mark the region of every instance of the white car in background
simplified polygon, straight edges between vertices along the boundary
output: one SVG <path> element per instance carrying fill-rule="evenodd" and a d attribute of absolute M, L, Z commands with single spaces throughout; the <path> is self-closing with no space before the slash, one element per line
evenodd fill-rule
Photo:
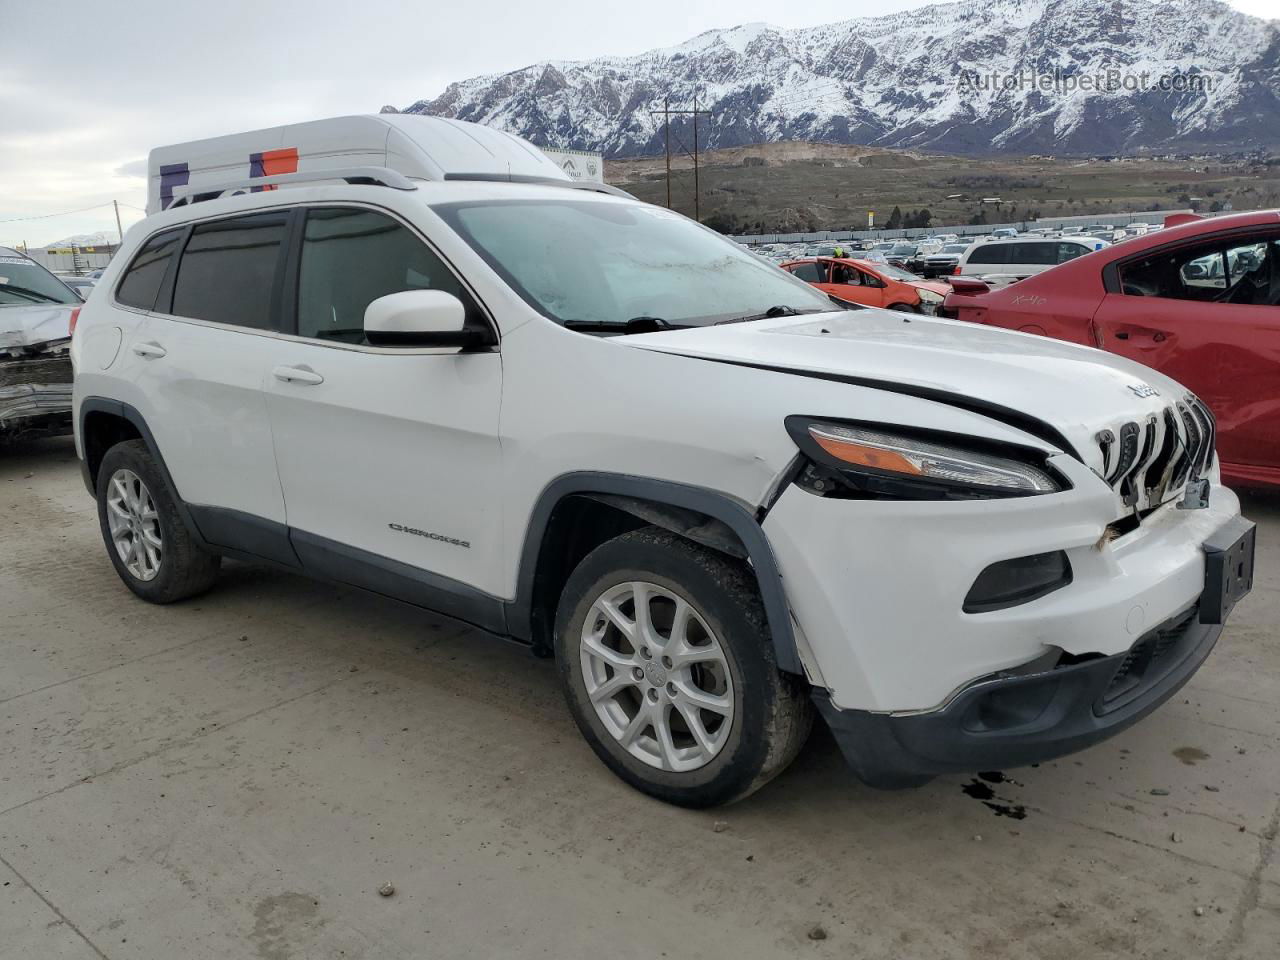
<path fill-rule="evenodd" d="M 990 285 L 1005 285 L 1034 275 L 1108 245 L 1107 241 L 1096 238 L 1077 236 L 1066 236 L 1054 239 L 1044 239 L 1025 236 L 1014 239 L 994 240 L 973 245 L 959 259 L 954 275 L 982 280 Z"/>
<path fill-rule="evenodd" d="M 939 772 L 1003 769 L 1078 750 L 1134 723 L 1180 689 L 1212 649 L 1252 562 L 1253 531 L 1220 478 L 1210 433 L 1183 447 L 1161 431 L 1175 402 L 1204 408 L 1176 382 L 1118 356 L 1039 337 L 876 309 L 851 309 L 684 217 L 596 185 L 576 184 L 528 143 L 486 127 L 427 116 L 375 115 L 277 128 L 153 150 L 149 216 L 131 230 L 84 311 L 73 342 L 77 446 L 110 561 L 129 590 L 152 603 L 176 602 L 213 586 L 222 556 L 257 560 L 405 600 L 556 657 L 568 710 L 599 759 L 628 783 L 668 802 L 702 807 L 746 796 L 788 766 L 820 713 L 858 776 L 881 787 L 920 784 Z M 268 152 L 297 158 L 290 171 L 266 174 L 254 160 Z M 228 157 L 244 154 L 242 179 L 229 181 Z"/>

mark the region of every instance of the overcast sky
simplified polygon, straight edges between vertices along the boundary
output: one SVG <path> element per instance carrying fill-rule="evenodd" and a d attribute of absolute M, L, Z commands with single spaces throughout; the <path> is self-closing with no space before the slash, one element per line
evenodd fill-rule
<path fill-rule="evenodd" d="M 923 0 L 812 0 L 794 5 L 768 0 L 655 0 L 626 4 L 603 0 L 528 0 L 522 3 L 443 3 L 438 0 L 314 0 L 304 3 L 221 0 L 217 3 L 80 0 L 0 0 L 0 245 L 25 241 L 34 247 L 72 235 L 116 228 L 110 207 L 39 219 L 22 219 L 119 201 L 126 231 L 145 205 L 145 157 L 151 146 L 345 113 L 376 112 L 383 103 L 399 107 L 440 94 L 450 81 L 517 68 L 542 60 L 630 54 L 677 43 L 708 29 L 759 20 L 790 28 L 921 6 Z M 1234 7 L 1256 15 L 1271 14 L 1274 0 L 1231 0 Z"/>

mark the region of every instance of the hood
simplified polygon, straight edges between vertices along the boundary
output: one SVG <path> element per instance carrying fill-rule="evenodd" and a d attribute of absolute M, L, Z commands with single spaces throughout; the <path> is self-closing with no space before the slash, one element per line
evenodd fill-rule
<path fill-rule="evenodd" d="M 1078 457 L 1100 474 L 1106 468 L 1095 435 L 1106 428 L 1115 431 L 1125 422 L 1162 416 L 1166 406 L 1188 393 L 1184 387 L 1152 370 L 1112 354 L 1043 337 L 943 319 L 868 309 L 619 337 L 616 341 L 635 347 L 834 380 L 919 396 L 989 415 Z"/>
<path fill-rule="evenodd" d="M 911 281 L 910 285 L 918 289 L 927 290 L 944 297 L 951 293 L 951 289 L 950 285 L 944 282 L 936 281 Z"/>
<path fill-rule="evenodd" d="M 24 306 L 0 306 L 0 353 L 29 353 L 28 348 L 50 342 L 67 340 L 70 336 L 69 329 L 70 315 L 76 304 L 51 304 Z"/>

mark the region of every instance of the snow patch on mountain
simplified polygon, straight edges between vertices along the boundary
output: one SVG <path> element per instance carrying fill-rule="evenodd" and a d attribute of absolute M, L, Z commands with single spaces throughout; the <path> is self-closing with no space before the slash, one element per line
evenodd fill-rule
<path fill-rule="evenodd" d="M 438 97 L 413 103 L 405 112 L 454 117 L 497 126 L 544 146 L 602 150 L 608 155 L 653 154 L 663 149 L 662 102 L 712 111 L 698 120 L 701 146 L 718 147 L 797 139 L 960 152 L 1127 152 L 1143 148 L 1252 147 L 1280 144 L 1280 24 L 1244 15 L 1218 0 L 965 0 L 796 30 L 755 23 L 706 32 L 679 44 L 631 56 L 537 63 L 522 69 L 455 82 Z M 1116 77 L 1115 89 L 1043 88 L 1043 78 Z M 687 148 L 692 143 L 692 119 L 683 115 L 672 120 L 673 141 Z M 1158 89 L 1162 78 L 1177 78 L 1178 90 Z"/>

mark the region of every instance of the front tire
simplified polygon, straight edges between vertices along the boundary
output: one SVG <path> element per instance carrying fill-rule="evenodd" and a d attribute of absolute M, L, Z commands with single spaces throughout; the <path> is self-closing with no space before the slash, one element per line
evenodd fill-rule
<path fill-rule="evenodd" d="M 177 503 L 161 469 L 142 440 L 133 440 L 116 444 L 107 451 L 98 469 L 97 494 L 100 529 L 111 561 L 122 581 L 138 596 L 152 603 L 171 603 L 206 591 L 216 579 L 221 557 L 202 549 L 192 538 L 177 509 Z"/>
<path fill-rule="evenodd" d="M 768 782 L 792 761 L 810 732 L 813 711 L 804 679 L 779 671 L 754 576 L 748 565 L 659 528 L 645 527 L 610 540 L 589 554 L 571 574 L 560 601 L 555 639 L 558 664 L 568 705 L 580 730 L 600 759 L 629 785 L 665 801 L 686 807 L 710 807 L 743 798 Z"/>

